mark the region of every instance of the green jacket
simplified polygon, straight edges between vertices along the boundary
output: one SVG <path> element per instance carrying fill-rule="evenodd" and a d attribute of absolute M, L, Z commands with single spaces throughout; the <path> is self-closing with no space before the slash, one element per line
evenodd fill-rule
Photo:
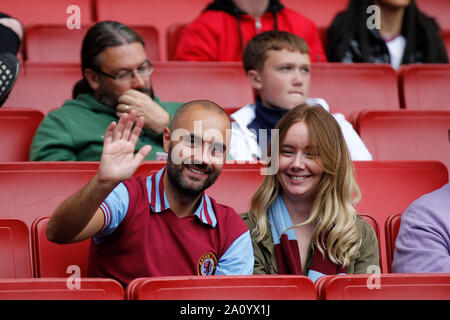
<path fill-rule="evenodd" d="M 66 101 L 62 107 L 51 112 L 44 118 L 37 130 L 33 139 L 30 152 L 30 161 L 99 161 L 100 159 L 103 147 L 103 138 L 107 128 L 110 123 L 118 120 L 114 110 L 108 107 L 103 105 L 94 98 L 92 94 L 79 94 L 76 99 Z M 149 144 L 153 147 L 146 160 L 154 160 L 157 152 L 163 152 L 162 141 L 162 134 L 156 134 L 149 130 L 143 130 L 136 146 L 136 152 L 145 145 Z M 155 96 L 155 101 L 159 104 L 169 113 L 172 118 L 181 104 L 177 102 L 162 102 Z"/>
<path fill-rule="evenodd" d="M 368 270 L 368 266 L 375 265 L 379 267 L 379 250 L 377 238 L 375 232 L 371 226 L 361 218 L 359 216 L 356 221 L 357 229 L 362 238 L 362 242 L 359 252 L 351 261 L 347 269 L 347 274 L 359 274 L 372 273 L 373 271 Z M 255 228 L 256 224 L 246 212 L 242 217 L 251 233 L 255 260 L 254 270 L 254 274 L 278 274 L 278 265 L 276 259 L 271 230 L 268 222 L 267 230 L 268 231 L 263 239 L 259 242 L 257 242 L 252 232 Z M 311 264 L 314 248 L 310 245 L 308 252 L 307 258 L 303 272 L 304 275 L 307 275 Z"/>

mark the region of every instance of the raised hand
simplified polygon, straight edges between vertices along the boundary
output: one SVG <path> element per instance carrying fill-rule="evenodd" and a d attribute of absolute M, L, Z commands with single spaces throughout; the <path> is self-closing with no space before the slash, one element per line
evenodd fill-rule
<path fill-rule="evenodd" d="M 99 166 L 98 174 L 99 180 L 103 183 L 108 183 L 115 184 L 125 180 L 131 177 L 141 163 L 151 150 L 151 146 L 147 145 L 141 148 L 135 156 L 134 152 L 136 145 L 144 124 L 144 117 L 139 117 L 135 124 L 136 115 L 136 111 L 133 110 L 128 113 L 123 113 L 118 122 L 112 122 L 108 127 L 104 137 L 103 150 Z"/>

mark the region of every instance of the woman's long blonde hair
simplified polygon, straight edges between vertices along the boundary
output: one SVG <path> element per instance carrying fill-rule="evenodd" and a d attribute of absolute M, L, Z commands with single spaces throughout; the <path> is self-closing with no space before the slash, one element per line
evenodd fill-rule
<path fill-rule="evenodd" d="M 358 252 L 361 240 L 355 224 L 357 215 L 354 205 L 360 198 L 360 192 L 354 177 L 354 170 L 344 138 L 339 125 L 332 115 L 320 106 L 310 106 L 303 104 L 289 111 L 277 124 L 275 128 L 279 130 L 279 141 L 281 146 L 289 129 L 294 123 L 303 122 L 307 125 L 309 134 L 309 145 L 320 160 L 319 162 L 324 172 L 320 181 L 315 191 L 315 195 L 309 219 L 300 225 L 314 223 L 314 230 L 311 242 L 322 254 L 326 251 L 331 261 L 347 267 L 352 257 Z M 258 241 L 262 240 L 268 231 L 268 212 L 270 207 L 282 190 L 276 174 L 265 176 L 264 180 L 251 199 L 250 214 L 251 218 L 256 221 L 256 226 L 252 233 L 257 237 Z M 278 164 L 279 154 L 270 154 L 272 145 L 269 148 L 270 162 Z M 273 140 L 272 144 L 278 142 Z"/>

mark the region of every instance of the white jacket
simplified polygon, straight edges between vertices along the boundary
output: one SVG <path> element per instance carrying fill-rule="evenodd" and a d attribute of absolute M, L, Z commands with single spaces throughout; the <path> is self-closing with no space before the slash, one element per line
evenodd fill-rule
<path fill-rule="evenodd" d="M 255 111 L 256 105 L 253 103 L 245 106 L 234 113 L 230 117 L 234 120 L 232 123 L 232 129 L 230 153 L 233 160 L 252 160 L 261 158 L 261 151 L 257 141 L 257 137 L 254 131 L 248 129 L 248 125 L 255 119 Z M 351 124 L 346 120 L 344 115 L 339 113 L 332 114 L 339 124 L 343 133 L 346 142 L 349 150 L 350 154 L 352 160 L 372 160 L 372 156 Z M 308 98 L 306 102 L 309 105 L 320 105 L 329 112 L 329 107 L 326 101 L 321 98 Z"/>

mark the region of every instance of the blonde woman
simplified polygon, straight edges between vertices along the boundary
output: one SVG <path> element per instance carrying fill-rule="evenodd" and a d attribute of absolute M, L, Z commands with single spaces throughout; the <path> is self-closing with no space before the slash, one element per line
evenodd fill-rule
<path fill-rule="evenodd" d="M 331 114 L 321 107 L 303 104 L 292 109 L 278 122 L 276 127 L 279 131 L 279 152 L 271 155 L 271 160 L 277 165 L 277 174 L 267 175 L 252 198 L 250 211 L 243 216 L 251 233 L 255 258 L 254 274 L 306 274 L 314 281 L 322 275 L 346 273 L 370 273 L 369 266 L 379 266 L 379 255 L 376 235 L 372 227 L 357 215 L 354 205 L 361 196 L 353 174 L 353 168 L 347 147 L 338 123 Z"/>

